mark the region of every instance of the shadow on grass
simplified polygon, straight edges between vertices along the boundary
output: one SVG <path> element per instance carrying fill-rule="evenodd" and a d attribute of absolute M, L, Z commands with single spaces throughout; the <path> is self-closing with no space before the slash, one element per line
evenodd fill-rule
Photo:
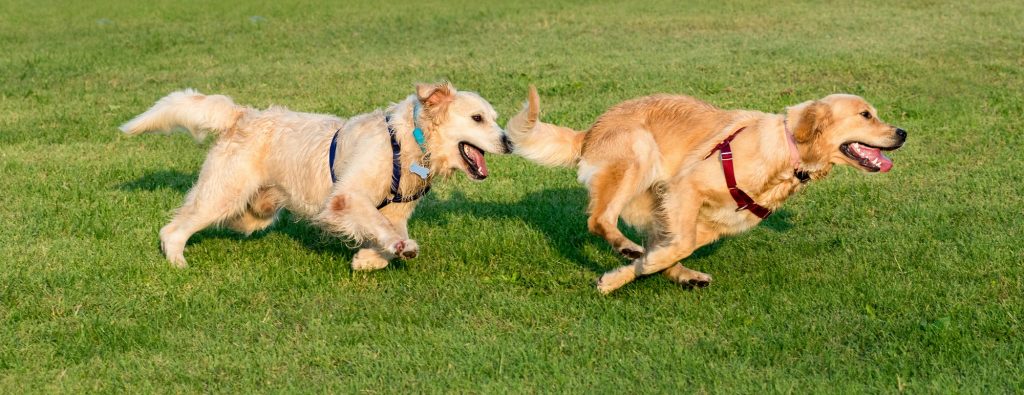
<path fill-rule="evenodd" d="M 151 172 L 133 181 L 123 183 L 117 186 L 118 189 L 124 191 L 136 191 L 140 190 L 153 191 L 161 189 L 169 189 L 184 193 L 188 191 L 193 185 L 198 177 L 198 173 L 193 173 L 189 174 L 178 171 L 168 170 L 160 170 Z"/>
<path fill-rule="evenodd" d="M 759 226 L 765 227 L 776 232 L 785 232 L 789 230 L 793 227 L 790 219 L 792 216 L 789 211 L 783 210 L 775 212 L 765 220 L 763 220 Z"/>
<path fill-rule="evenodd" d="M 604 241 L 590 234 L 587 230 L 585 211 L 587 195 L 583 188 L 562 188 L 533 192 L 516 202 L 472 201 L 460 192 L 454 192 L 450 198 L 445 200 L 429 199 L 417 211 L 413 219 L 433 225 L 447 226 L 452 213 L 459 213 L 481 219 L 518 220 L 524 221 L 529 227 L 543 233 L 550 244 L 566 259 L 596 272 L 605 270 L 587 257 L 583 252 L 585 247 L 593 245 L 604 247 Z"/>
<path fill-rule="evenodd" d="M 271 234 L 283 234 L 301 244 L 305 248 L 317 253 L 330 255 L 345 262 L 343 266 L 347 268 L 356 251 L 354 248 L 350 248 L 346 241 L 328 234 L 313 226 L 307 221 L 295 219 L 288 211 L 282 211 L 275 223 L 268 228 L 254 233 L 248 236 L 229 229 L 214 227 L 208 228 L 193 235 L 188 241 L 188 245 L 196 244 L 208 239 L 228 239 L 243 242 L 250 240 L 258 240 Z M 402 267 L 394 264 L 398 261 L 393 261 L 391 267 Z"/>
<path fill-rule="evenodd" d="M 564 258 L 597 273 L 602 273 L 610 268 L 601 266 L 583 253 L 585 247 L 594 246 L 618 257 L 603 240 L 587 232 L 585 208 L 587 203 L 587 192 L 582 188 L 559 188 L 533 192 L 516 202 L 471 201 L 463 193 L 455 192 L 449 199 L 441 200 L 428 197 L 420 206 L 410 221 L 423 221 L 432 225 L 447 226 L 450 213 L 456 212 L 482 219 L 521 220 L 545 235 L 547 239 Z M 268 229 L 247 236 L 225 229 L 211 228 L 198 233 L 190 239 L 189 244 L 198 243 L 205 239 L 231 239 L 236 240 L 259 239 L 272 232 L 280 232 L 299 242 L 308 249 L 321 253 L 336 255 L 341 259 L 350 260 L 356 251 L 349 247 L 341 240 L 326 234 L 305 221 L 298 221 L 284 210 L 277 222 Z M 157 171 L 119 186 L 121 190 L 139 190 L 174 189 L 184 193 L 190 188 L 196 176 L 174 171 Z M 792 216 L 786 211 L 778 211 L 762 222 L 762 226 L 777 232 L 788 231 L 792 226 L 788 219 Z M 690 259 L 710 256 L 725 243 L 721 240 L 694 251 Z M 634 240 L 642 241 L 638 234 L 623 225 L 626 235 Z M 391 266 L 400 269 L 404 264 L 397 259 Z"/>
<path fill-rule="evenodd" d="M 561 188 L 544 190 L 530 193 L 518 202 L 502 203 L 468 200 L 465 195 L 457 192 L 450 198 L 444 201 L 432 200 L 424 204 L 413 220 L 420 220 L 432 224 L 446 225 L 449 212 L 457 212 L 485 219 L 518 219 L 524 221 L 532 228 L 545 234 L 547 239 L 564 258 L 597 273 L 602 273 L 610 268 L 598 264 L 583 253 L 584 247 L 595 246 L 614 256 L 619 257 L 602 238 L 591 235 L 587 230 L 587 217 L 585 211 L 587 200 L 586 190 L 582 188 Z M 790 214 L 784 210 L 776 213 L 763 222 L 764 226 L 774 231 L 786 231 L 792 227 L 788 220 Z M 710 256 L 726 242 L 720 240 L 696 250 L 689 259 Z M 636 241 L 643 241 L 636 232 L 620 223 L 627 236 Z M 621 258 L 624 265 L 627 261 Z"/>

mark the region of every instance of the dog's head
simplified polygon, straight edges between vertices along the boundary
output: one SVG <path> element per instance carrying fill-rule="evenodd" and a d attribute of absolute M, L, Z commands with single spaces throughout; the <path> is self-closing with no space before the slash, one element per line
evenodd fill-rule
<path fill-rule="evenodd" d="M 834 164 L 847 164 L 868 172 L 888 172 L 894 164 L 882 152 L 899 149 L 904 143 L 908 134 L 902 129 L 884 122 L 878 116 L 876 109 L 861 97 L 845 94 L 833 94 L 819 100 L 805 102 L 789 108 L 787 113 L 791 129 L 798 144 L 805 148 L 804 160 L 827 166 Z"/>
<path fill-rule="evenodd" d="M 489 174 L 484 156 L 485 152 L 504 154 L 509 151 L 503 130 L 496 122 L 498 115 L 490 103 L 474 92 L 459 92 L 448 81 L 435 84 L 417 84 L 416 89 L 416 98 L 422 107 L 421 122 L 427 135 L 431 167 L 436 174 L 445 175 L 456 169 L 463 170 L 472 180 L 484 180 Z"/>

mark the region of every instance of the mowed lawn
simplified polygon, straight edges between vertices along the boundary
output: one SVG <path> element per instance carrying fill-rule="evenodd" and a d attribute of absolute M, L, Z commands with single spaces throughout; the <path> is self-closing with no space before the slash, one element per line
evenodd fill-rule
<path fill-rule="evenodd" d="M 203 2 L 62 2 L 9 0 L 0 5 L 0 392 L 346 392 L 595 393 L 840 392 L 987 393 L 1024 391 L 1024 198 L 1024 4 L 1018 1 L 738 2 L 543 1 L 513 2 L 440 1 L 376 2 L 263 1 L 244 5 Z M 116 128 L 164 95 L 185 87 L 230 95 L 243 104 L 350 115 L 381 108 L 410 94 L 414 82 L 444 79 L 489 98 L 505 120 L 520 107 L 529 83 L 538 85 L 546 120 L 582 130 L 613 103 L 658 91 L 691 94 L 723 107 L 777 112 L 790 105 L 840 91 L 862 95 L 878 107 L 881 117 L 911 133 L 890 174 L 865 175 L 846 167 L 813 184 L 757 229 L 699 250 L 686 264 L 715 276 L 711 287 L 691 292 L 652 275 L 605 297 L 593 288 L 599 273 L 624 263 L 603 241 L 586 233 L 586 194 L 571 169 L 544 169 L 517 157 L 488 156 L 493 175 L 481 184 L 459 176 L 438 184 L 410 221 L 411 233 L 422 245 L 421 257 L 372 273 L 351 272 L 351 252 L 338 240 L 287 214 L 271 229 L 246 239 L 223 229 L 200 232 L 187 246 L 188 270 L 172 269 L 159 252 L 157 235 L 194 181 L 210 142 L 198 144 L 184 134 L 123 137 Z"/>

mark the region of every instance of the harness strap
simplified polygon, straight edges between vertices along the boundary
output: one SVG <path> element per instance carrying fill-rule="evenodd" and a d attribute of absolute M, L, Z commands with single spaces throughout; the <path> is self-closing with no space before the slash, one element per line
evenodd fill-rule
<path fill-rule="evenodd" d="M 332 139 L 329 150 L 329 169 L 331 177 L 332 183 L 336 183 L 337 179 L 334 170 L 334 164 L 336 156 L 337 141 L 341 129 L 339 128 L 335 133 Z"/>
<path fill-rule="evenodd" d="M 730 194 L 736 203 L 738 207 L 736 211 L 748 210 L 753 214 L 762 219 L 766 218 L 772 214 L 773 211 L 758 204 L 748 195 L 743 191 L 737 187 L 734 171 L 733 156 L 730 143 L 738 134 L 746 129 L 746 127 L 741 127 L 712 149 L 704 159 L 707 159 L 717 151 L 719 151 L 719 155 L 728 189 Z"/>
<path fill-rule="evenodd" d="M 403 196 L 400 191 L 400 184 L 402 171 L 400 158 L 401 146 L 397 140 L 396 133 L 390 123 L 390 114 L 385 117 L 392 150 L 392 173 L 390 189 L 390 197 L 385 198 L 376 208 L 379 210 L 391 203 L 405 203 L 414 201 L 420 199 L 430 191 L 431 187 L 429 184 L 423 189 L 412 196 Z M 332 183 L 338 182 L 334 170 L 334 165 L 336 157 L 337 142 L 341 129 L 338 129 L 335 133 L 330 144 L 329 159 L 329 167 Z"/>
<path fill-rule="evenodd" d="M 412 196 L 403 196 L 400 191 L 400 184 L 402 172 L 400 156 L 401 150 L 401 146 L 397 139 L 395 131 L 390 122 L 390 115 L 386 115 L 385 120 L 390 138 L 393 156 L 392 167 L 393 172 L 390 193 L 392 196 L 383 200 L 377 207 L 378 210 L 392 203 L 405 203 L 414 201 L 420 199 L 429 192 L 431 187 L 429 184 L 423 189 Z"/>

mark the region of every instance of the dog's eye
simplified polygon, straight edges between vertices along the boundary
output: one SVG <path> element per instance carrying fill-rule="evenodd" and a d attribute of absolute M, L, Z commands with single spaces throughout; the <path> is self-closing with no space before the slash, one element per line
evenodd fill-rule
<path fill-rule="evenodd" d="M 872 117 L 871 113 L 867 111 L 864 111 L 860 113 L 861 116 L 866 119 L 871 119 Z"/>
<path fill-rule="evenodd" d="M 483 122 L 483 118 L 481 115 L 477 114 L 478 115 L 474 115 L 471 117 L 473 121 L 480 123 Z"/>

